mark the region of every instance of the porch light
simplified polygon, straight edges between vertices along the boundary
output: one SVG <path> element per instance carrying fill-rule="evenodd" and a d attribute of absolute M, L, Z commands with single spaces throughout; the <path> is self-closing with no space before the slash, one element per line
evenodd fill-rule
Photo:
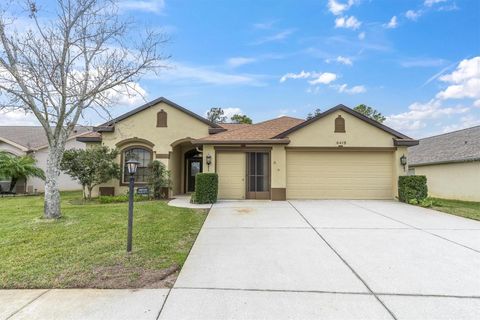
<path fill-rule="evenodd" d="M 403 167 L 405 171 L 405 167 L 407 164 L 407 159 L 405 155 L 402 155 L 400 158 L 400 163 Z"/>
<path fill-rule="evenodd" d="M 134 175 L 136 173 L 139 162 L 135 160 L 129 160 L 125 163 L 127 164 L 127 168 L 128 172 L 130 175 Z"/>
<path fill-rule="evenodd" d="M 206 163 L 208 166 L 211 165 L 212 161 L 212 157 L 209 153 L 206 157 Z"/>

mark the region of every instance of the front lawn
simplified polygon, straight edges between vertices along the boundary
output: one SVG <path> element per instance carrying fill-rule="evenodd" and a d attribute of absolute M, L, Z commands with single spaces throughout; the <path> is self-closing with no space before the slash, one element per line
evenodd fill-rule
<path fill-rule="evenodd" d="M 436 210 L 471 219 L 480 220 L 480 202 L 474 202 L 455 200 L 449 200 L 445 199 L 433 198 L 433 204 L 432 208 Z"/>
<path fill-rule="evenodd" d="M 133 242 L 133 253 L 126 255 L 126 240 L 128 203 L 101 204 L 94 202 L 83 204 L 78 200 L 81 196 L 81 192 L 71 192 L 62 194 L 62 218 L 56 221 L 49 221 L 42 218 L 43 200 L 40 196 L 28 197 L 0 198 L 0 288 L 62 288 L 85 287 L 111 288 L 162 287 L 172 285 L 179 268 L 184 262 L 206 216 L 206 211 L 170 207 L 163 201 L 135 202 Z"/>

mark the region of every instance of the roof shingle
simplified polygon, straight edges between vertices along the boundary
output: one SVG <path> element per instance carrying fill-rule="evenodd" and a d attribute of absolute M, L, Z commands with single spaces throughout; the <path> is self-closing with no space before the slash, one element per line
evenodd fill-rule
<path fill-rule="evenodd" d="M 4 138 L 15 143 L 24 147 L 31 150 L 48 145 L 48 141 L 44 131 L 43 127 L 39 126 L 0 126 L 0 139 Z M 91 127 L 87 127 L 77 126 L 71 136 L 74 136 L 91 130 Z"/>
<path fill-rule="evenodd" d="M 448 133 L 426 138 L 419 140 L 419 145 L 408 148 L 410 161 L 409 162 L 411 166 L 426 164 L 471 161 L 480 160 L 480 126 L 476 126 L 470 128 Z"/>
<path fill-rule="evenodd" d="M 246 126 L 233 130 L 228 130 L 223 132 L 197 139 L 196 142 L 213 142 L 236 141 L 263 141 L 272 139 L 279 134 L 303 122 L 305 120 L 284 116 L 283 116 L 278 118 Z"/>

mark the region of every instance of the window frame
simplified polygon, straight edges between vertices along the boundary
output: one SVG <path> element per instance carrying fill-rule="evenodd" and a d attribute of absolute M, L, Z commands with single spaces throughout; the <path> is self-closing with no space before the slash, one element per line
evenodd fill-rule
<path fill-rule="evenodd" d="M 126 160 L 125 155 L 129 150 L 136 149 L 141 149 L 149 153 L 150 155 L 150 160 L 149 164 L 151 164 L 153 160 L 153 150 L 143 145 L 131 145 L 121 150 L 121 160 L 120 167 L 121 165 L 120 172 L 121 176 L 120 177 L 120 186 L 127 186 L 129 185 L 129 181 L 124 181 L 125 177 L 125 162 Z M 135 180 L 134 185 L 137 186 L 143 186 L 148 185 L 148 182 L 144 181 L 145 182 L 138 182 L 139 181 Z M 143 167 L 141 168 L 145 168 L 147 167 Z"/>

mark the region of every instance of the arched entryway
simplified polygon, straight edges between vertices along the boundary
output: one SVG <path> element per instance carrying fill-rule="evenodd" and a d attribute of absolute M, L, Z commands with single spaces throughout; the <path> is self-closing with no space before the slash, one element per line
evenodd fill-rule
<path fill-rule="evenodd" d="M 202 154 L 195 149 L 191 150 L 186 152 L 184 156 L 185 162 L 184 160 L 185 166 L 185 192 L 187 193 L 195 191 L 195 179 L 197 174 L 202 172 L 203 161 L 202 160 Z"/>

